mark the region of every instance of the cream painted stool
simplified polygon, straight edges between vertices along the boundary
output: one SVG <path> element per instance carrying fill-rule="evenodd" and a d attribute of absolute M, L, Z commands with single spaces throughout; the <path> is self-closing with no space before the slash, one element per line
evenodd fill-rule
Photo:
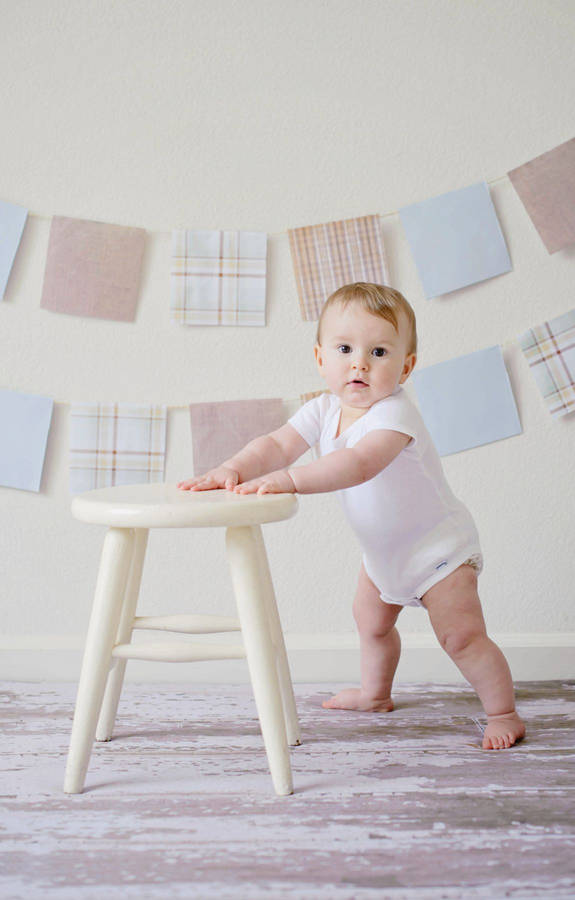
<path fill-rule="evenodd" d="M 297 499 L 293 494 L 241 495 L 225 491 L 185 492 L 170 484 L 146 484 L 94 490 L 73 498 L 72 513 L 80 521 L 108 526 L 103 548 L 78 689 L 64 787 L 66 793 L 82 792 L 94 740 L 111 740 L 127 660 L 133 658 L 149 660 L 189 661 L 246 657 L 275 793 L 285 796 L 293 791 L 288 744 L 297 745 L 301 741 L 286 651 L 260 524 L 289 519 L 297 510 Z M 135 616 L 149 528 L 195 528 L 199 527 L 226 527 L 226 545 L 239 618 L 193 615 Z M 242 631 L 243 645 L 190 643 L 181 641 L 130 644 L 132 630 L 136 628 L 193 634 Z"/>

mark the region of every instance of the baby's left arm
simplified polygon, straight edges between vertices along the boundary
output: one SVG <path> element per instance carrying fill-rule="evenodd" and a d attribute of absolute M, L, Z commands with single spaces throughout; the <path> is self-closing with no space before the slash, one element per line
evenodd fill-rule
<path fill-rule="evenodd" d="M 340 490 L 368 481 L 389 465 L 411 440 L 410 436 L 404 433 L 385 429 L 378 429 L 370 432 L 353 447 L 334 451 L 307 465 L 272 472 L 268 475 L 237 486 L 235 490 L 240 493 L 256 493 L 296 492 L 302 494 Z"/>

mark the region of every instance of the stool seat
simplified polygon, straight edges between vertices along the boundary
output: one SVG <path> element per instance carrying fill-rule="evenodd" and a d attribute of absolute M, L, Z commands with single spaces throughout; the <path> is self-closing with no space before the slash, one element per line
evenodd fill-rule
<path fill-rule="evenodd" d="M 77 496 L 73 499 L 71 508 L 73 516 L 83 522 L 121 528 L 241 526 L 263 524 L 290 518 L 297 512 L 297 497 L 293 494 L 237 494 L 222 489 L 209 491 L 180 491 L 175 484 L 157 483 L 120 486 L 96 489 Z"/>

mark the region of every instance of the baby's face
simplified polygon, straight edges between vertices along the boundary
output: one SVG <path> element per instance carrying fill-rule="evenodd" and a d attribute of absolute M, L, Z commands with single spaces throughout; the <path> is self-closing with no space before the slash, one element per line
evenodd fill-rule
<path fill-rule="evenodd" d="M 352 303 L 344 307 L 339 303 L 327 310 L 321 328 L 321 344 L 314 347 L 317 365 L 330 390 L 339 397 L 344 405 L 357 408 L 368 408 L 378 401 L 392 394 L 408 377 L 416 362 L 415 354 L 407 355 L 408 329 L 407 319 L 403 313 L 399 314 L 399 335 L 391 323 L 364 310 L 361 306 Z"/>

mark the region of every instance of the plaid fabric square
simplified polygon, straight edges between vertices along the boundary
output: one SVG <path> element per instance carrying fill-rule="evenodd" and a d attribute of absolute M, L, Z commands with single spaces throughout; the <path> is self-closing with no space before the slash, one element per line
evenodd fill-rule
<path fill-rule="evenodd" d="M 562 416 L 575 411 L 575 309 L 531 329 L 519 338 L 519 344 L 529 365 L 549 411 L 552 416 Z"/>
<path fill-rule="evenodd" d="M 215 231 L 175 230 L 172 235 L 171 308 L 171 320 L 187 325 L 214 325 L 265 326 L 267 233 L 245 231 Z"/>
<path fill-rule="evenodd" d="M 302 319 L 310 321 L 318 319 L 325 301 L 332 292 L 343 285 L 359 281 L 387 284 L 388 272 L 379 216 L 374 215 L 288 230 L 291 254 L 294 267 Z"/>
<path fill-rule="evenodd" d="M 508 172 L 509 177 L 518 195 L 549 253 L 553 253 L 575 242 L 575 137 L 523 165 Z"/>
<path fill-rule="evenodd" d="M 70 488 L 72 493 L 116 485 L 137 484 L 163 481 L 165 460 L 167 415 L 165 406 L 133 403 L 81 403 L 72 405 L 70 426 Z"/>
<path fill-rule="evenodd" d="M 135 316 L 146 234 L 144 229 L 127 227 L 92 221 L 57 216 L 52 219 L 41 302 L 41 307 L 55 312 L 122 321 L 133 321 Z"/>
<path fill-rule="evenodd" d="M 245 444 L 257 437 L 275 430 L 282 426 L 286 420 L 283 399 L 255 399 L 253 400 L 227 401 L 190 404 L 190 415 L 192 436 L 194 476 L 197 476 L 220 464 L 243 448 Z"/>

